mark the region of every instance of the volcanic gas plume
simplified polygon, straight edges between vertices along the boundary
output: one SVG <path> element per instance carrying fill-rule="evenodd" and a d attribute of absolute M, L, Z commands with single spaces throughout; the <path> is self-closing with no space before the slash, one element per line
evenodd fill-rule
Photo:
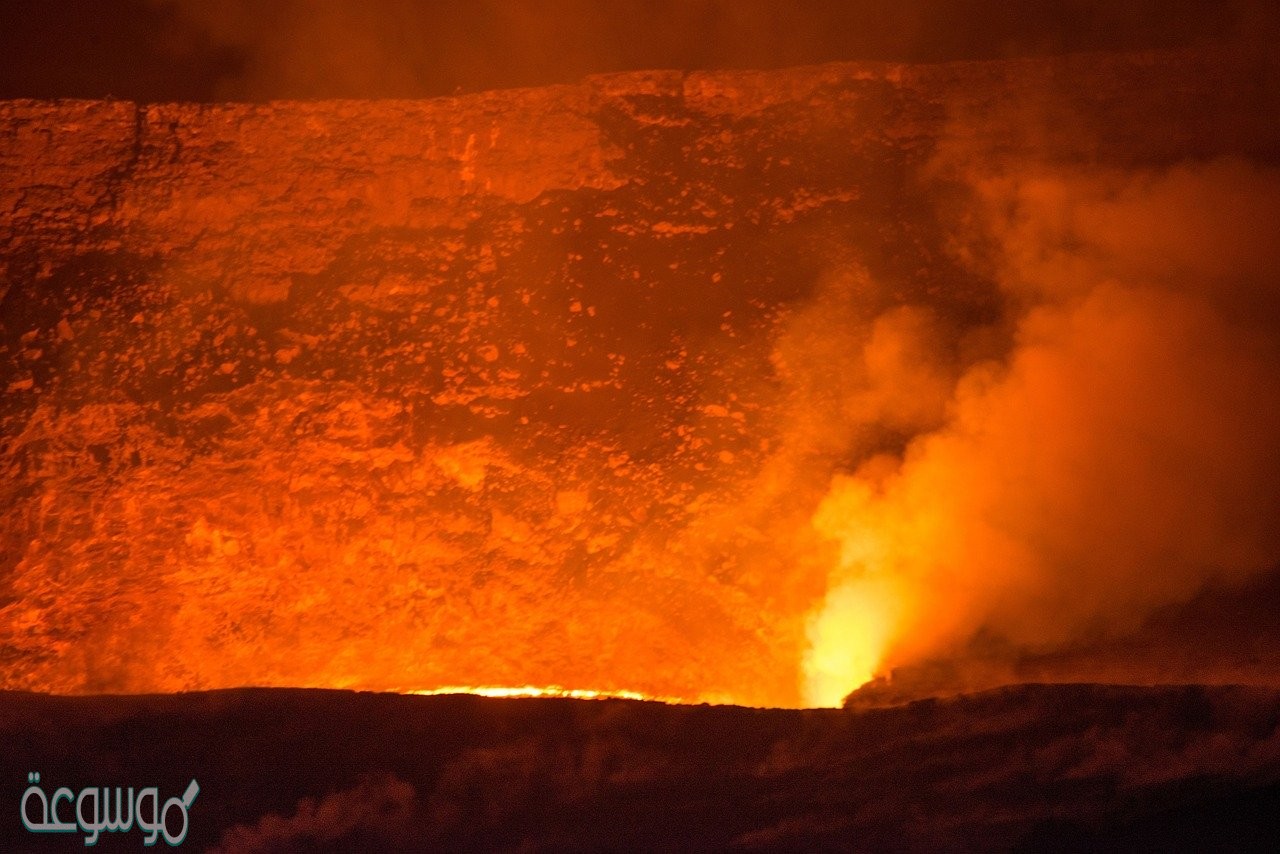
<path fill-rule="evenodd" d="M 873 677 L 998 653 L 1008 661 L 1131 636 L 1168 608 L 1267 577 L 1280 558 L 1275 511 L 1280 472 L 1279 270 L 1280 130 L 1231 92 L 1240 78 L 1280 92 L 1279 77 L 1255 58 L 1189 51 L 911 66 L 850 64 L 762 72 L 624 73 L 561 86 L 432 100 L 199 105 L 29 101 L 0 103 L 0 277 L 3 287 L 0 687 L 74 693 L 281 685 L 430 691 L 450 686 L 612 692 L 781 706 L 831 705 Z M 1262 682 L 1280 672 L 1272 654 L 1247 677 Z M 1169 677 L 1136 666 L 1133 681 Z"/>
<path fill-rule="evenodd" d="M 839 543 L 839 559 L 825 603 L 808 625 L 812 647 L 806 655 L 807 699 L 829 704 L 885 667 L 910 663 L 959 645 L 980 630 L 1024 649 L 1047 649 L 1095 635 L 1131 631 L 1156 607 L 1185 600 L 1210 583 L 1237 582 L 1273 567 L 1280 553 L 1275 504 L 1280 462 L 1280 343 L 1275 322 L 1280 251 L 1271 232 L 1280 215 L 1280 172 L 1231 159 L 1134 172 L 1082 168 L 967 176 L 976 194 L 971 230 L 954 247 L 972 263 L 988 265 L 1006 300 L 1000 330 L 966 329 L 953 334 L 954 352 L 976 351 L 969 359 L 938 358 L 938 331 L 901 308 L 876 320 L 851 365 L 869 378 L 867 395 L 850 398 L 850 421 L 887 420 L 916 429 L 900 453 L 873 456 L 835 479 L 813 518 L 815 529 Z M 984 343 L 970 349 L 966 336 L 1008 338 L 1008 352 L 993 359 Z"/>

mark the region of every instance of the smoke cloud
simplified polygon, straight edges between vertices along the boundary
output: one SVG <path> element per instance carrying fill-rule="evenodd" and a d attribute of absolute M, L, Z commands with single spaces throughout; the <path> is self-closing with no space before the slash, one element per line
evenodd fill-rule
<path fill-rule="evenodd" d="M 810 647 L 804 662 L 807 700 L 829 705 L 877 673 L 956 650 L 979 633 L 1031 652 L 1126 633 L 1158 607 L 1187 600 L 1209 585 L 1237 584 L 1272 568 L 1280 557 L 1280 531 L 1275 515 L 1280 479 L 1280 330 L 1276 325 L 1280 252 L 1272 231 L 1280 216 L 1280 171 L 1231 158 L 1134 173 L 1083 167 L 1004 167 L 995 175 L 962 163 L 959 169 L 975 200 L 952 249 L 966 264 L 993 277 L 1007 303 L 1003 329 L 979 331 L 1010 343 L 1004 357 L 965 359 L 944 396 L 938 388 L 954 364 L 929 351 L 916 308 L 895 309 L 876 320 L 863 360 L 880 393 L 850 398 L 869 422 L 901 429 L 931 422 L 945 396 L 938 425 L 913 434 L 899 453 L 879 454 L 834 479 L 812 520 L 815 529 L 839 548 L 826 599 L 807 624 Z"/>
<path fill-rule="evenodd" d="M 367 774 L 354 788 L 330 793 L 320 798 L 303 797 L 290 817 L 270 812 L 251 825 L 235 825 L 226 830 L 214 851 L 218 854 L 263 854 L 274 851 L 289 851 L 307 847 L 375 842 L 377 848 L 395 848 L 403 844 L 414 819 L 416 794 L 414 786 L 392 774 Z"/>

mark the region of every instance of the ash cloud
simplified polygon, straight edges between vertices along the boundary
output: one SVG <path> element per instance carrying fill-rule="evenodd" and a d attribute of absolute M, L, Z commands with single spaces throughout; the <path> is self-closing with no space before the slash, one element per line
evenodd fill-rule
<path fill-rule="evenodd" d="M 1159 607 L 1186 601 L 1208 586 L 1236 585 L 1265 573 L 1280 561 L 1280 531 L 1274 517 L 1280 473 L 1280 324 L 1275 323 L 1280 250 L 1270 232 L 1280 213 L 1280 170 L 1230 158 L 1141 171 L 1022 163 L 991 169 L 952 154 L 944 169 L 972 189 L 970 213 L 954 236 L 956 255 L 994 278 L 1006 300 L 1007 356 L 968 362 L 958 373 L 940 426 L 914 434 L 900 454 L 879 455 L 833 481 L 814 518 L 814 526 L 841 549 L 825 606 L 809 622 L 808 688 L 810 700 L 828 702 L 876 672 L 954 652 L 979 633 L 1031 652 L 1130 632 Z M 889 389 L 919 388 L 924 402 L 938 397 L 928 355 L 916 353 L 882 382 Z M 904 353 L 911 353 L 913 335 L 879 321 Z"/>

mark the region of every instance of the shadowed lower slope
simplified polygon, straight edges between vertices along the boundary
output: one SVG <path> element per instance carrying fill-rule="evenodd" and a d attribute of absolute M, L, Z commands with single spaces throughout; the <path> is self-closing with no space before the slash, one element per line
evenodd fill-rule
<path fill-rule="evenodd" d="M 772 710 L 634 702 L 393 695 L 306 690 L 255 689 L 166 696 L 72 698 L 13 693 L 0 696 L 0 735 L 6 744 L 3 803 L 17 805 L 27 771 L 39 770 L 48 792 L 57 786 L 152 785 L 177 793 L 194 776 L 202 788 L 190 814 L 189 847 L 238 851 L 285 850 L 698 848 L 793 849 L 799 846 L 878 850 L 1265 849 L 1280 812 L 1280 692 L 1245 688 L 1027 685 L 879 710 Z M 11 811 L 4 830 L 6 850 L 52 850 L 71 838 L 28 835 Z M 102 837 L 106 848 L 137 846 L 137 833 Z"/>

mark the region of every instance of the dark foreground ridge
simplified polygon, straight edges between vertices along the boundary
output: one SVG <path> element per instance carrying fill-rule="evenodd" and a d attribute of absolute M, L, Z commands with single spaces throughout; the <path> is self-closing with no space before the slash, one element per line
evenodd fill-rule
<path fill-rule="evenodd" d="M 1020 685 L 961 697 L 863 711 L 754 709 L 728 706 L 676 706 L 623 700 L 495 699 L 465 695 L 409 696 L 324 690 L 248 689 L 172 695 L 72 697 L 0 693 L 0 733 L 4 746 L 1 837 L 5 851 L 81 848 L 80 836 L 27 834 L 17 808 L 30 771 L 40 771 L 44 788 L 156 784 L 164 797 L 197 778 L 201 791 L 191 810 L 186 850 L 295 851 L 631 849 L 1076 850 L 1273 850 L 1280 814 L 1280 692 L 1253 688 L 1190 686 L 1156 687 L 1081 685 Z M 141 836 L 136 833 L 104 835 L 98 847 L 137 849 Z"/>

